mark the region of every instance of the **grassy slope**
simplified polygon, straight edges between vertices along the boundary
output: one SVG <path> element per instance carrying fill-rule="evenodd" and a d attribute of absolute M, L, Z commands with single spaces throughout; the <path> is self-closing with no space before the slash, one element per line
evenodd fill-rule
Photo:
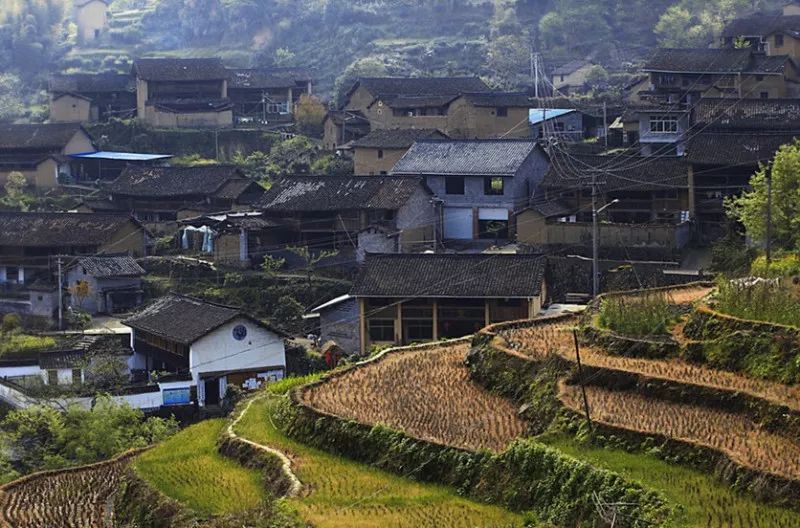
<path fill-rule="evenodd" d="M 270 412 L 275 400 L 262 399 L 256 402 L 238 426 L 238 432 L 248 439 L 283 450 L 293 458 L 298 477 L 311 492 L 290 501 L 298 510 L 304 519 L 321 528 L 352 528 L 382 526 L 403 527 L 492 527 L 521 526 L 522 518 L 498 507 L 479 504 L 457 496 L 450 488 L 418 483 L 307 447 L 286 437 L 271 423 Z"/>
<path fill-rule="evenodd" d="M 692 528 L 703 528 L 721 526 L 728 528 L 784 528 L 800 526 L 800 514 L 790 511 L 757 503 L 752 499 L 736 493 L 707 474 L 664 462 L 653 456 L 632 454 L 617 450 L 592 447 L 562 436 L 541 439 L 546 443 L 576 457 L 598 466 L 607 468 L 649 487 L 661 491 L 673 502 L 685 507 L 685 526 Z"/>
<path fill-rule="evenodd" d="M 245 469 L 233 461 L 219 455 L 216 450 L 216 440 L 226 420 L 216 419 L 202 422 L 187 428 L 165 442 L 146 452 L 136 459 L 134 467 L 138 473 L 165 494 L 185 504 L 200 514 L 206 515 L 232 513 L 257 507 L 265 497 L 260 475 L 258 471 Z"/>

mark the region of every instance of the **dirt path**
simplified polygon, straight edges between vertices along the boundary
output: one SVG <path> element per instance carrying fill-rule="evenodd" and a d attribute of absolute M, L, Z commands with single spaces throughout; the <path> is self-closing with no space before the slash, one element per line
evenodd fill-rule
<path fill-rule="evenodd" d="M 518 415 L 515 407 L 509 401 L 489 393 L 470 381 L 468 371 L 463 363 L 470 344 L 463 342 L 439 347 L 393 352 L 363 367 L 354 369 L 311 388 L 304 393 L 305 401 L 321 411 L 368 424 L 382 423 L 422 439 L 471 450 L 484 449 L 501 450 L 527 430 L 527 424 Z"/>
<path fill-rule="evenodd" d="M 611 391 L 598 387 L 588 386 L 586 390 L 592 419 L 600 423 L 649 434 L 659 434 L 711 448 L 724 453 L 743 466 L 791 479 L 800 479 L 800 445 L 780 436 L 759 429 L 753 422 L 739 415 L 706 408 L 696 405 L 678 404 L 661 400 L 651 399 L 635 393 Z M 579 388 L 561 383 L 558 397 L 568 407 L 577 412 L 583 412 L 583 405 Z"/>

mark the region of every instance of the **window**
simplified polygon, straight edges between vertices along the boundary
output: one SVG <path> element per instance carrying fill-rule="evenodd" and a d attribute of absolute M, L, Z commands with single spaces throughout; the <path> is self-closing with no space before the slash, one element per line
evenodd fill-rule
<path fill-rule="evenodd" d="M 447 176 L 445 179 L 445 194 L 452 195 L 465 195 L 465 180 L 463 176 Z"/>
<path fill-rule="evenodd" d="M 484 180 L 484 195 L 504 195 L 504 181 L 502 177 L 485 177 Z"/>
<path fill-rule="evenodd" d="M 564 75 L 560 75 L 560 82 L 564 82 L 565 78 L 565 76 Z"/>
<path fill-rule="evenodd" d="M 82 373 L 81 369 L 77 368 L 73 368 L 72 371 L 72 383 L 75 385 L 80 385 L 82 382 Z"/>
<path fill-rule="evenodd" d="M 760 82 L 764 80 L 764 75 L 756 75 L 755 78 L 756 81 Z"/>
<path fill-rule="evenodd" d="M 650 133 L 678 133 L 678 119 L 674 116 L 650 116 L 649 120 L 650 124 Z"/>
<path fill-rule="evenodd" d="M 50 385 L 58 385 L 58 374 L 57 370 L 47 370 L 47 384 Z"/>
<path fill-rule="evenodd" d="M 383 159 L 384 155 L 384 151 L 380 149 L 377 151 L 377 155 L 378 159 Z"/>
<path fill-rule="evenodd" d="M 784 36 L 781 34 L 776 34 L 775 37 L 775 44 L 776 48 L 778 47 L 782 47 L 784 43 Z"/>
<path fill-rule="evenodd" d="M 499 117 L 507 117 L 508 115 L 508 108 L 504 107 L 497 107 L 496 110 L 496 116 Z"/>
<path fill-rule="evenodd" d="M 769 99 L 769 92 L 760 92 L 760 98 L 763 99 Z"/>
<path fill-rule="evenodd" d="M 369 319 L 368 323 L 369 329 L 369 337 L 371 341 L 375 341 L 390 342 L 394 341 L 394 319 Z"/>

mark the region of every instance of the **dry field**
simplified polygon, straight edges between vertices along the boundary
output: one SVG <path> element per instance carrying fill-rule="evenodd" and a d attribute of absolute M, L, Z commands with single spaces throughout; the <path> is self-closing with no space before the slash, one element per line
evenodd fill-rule
<path fill-rule="evenodd" d="M 109 517 L 112 510 L 113 495 L 130 459 L 125 459 L 106 464 L 97 465 L 73 471 L 39 476 L 6 487 L 0 493 L 0 526 L 12 528 L 103 528 L 110 526 Z"/>
<path fill-rule="evenodd" d="M 482 449 L 503 450 L 511 441 L 525 433 L 527 425 L 517 414 L 516 408 L 508 401 L 487 392 L 471 382 L 463 362 L 469 347 L 467 342 L 440 347 L 392 353 L 364 367 L 354 369 L 305 391 L 304 400 L 316 409 L 345 418 L 368 424 L 382 423 L 415 437 L 456 447 L 474 450 Z"/>
<path fill-rule="evenodd" d="M 587 387 L 586 390 L 592 419 L 601 423 L 647 434 L 659 434 L 711 448 L 723 452 L 739 464 L 761 471 L 800 481 L 800 445 L 785 438 L 759 429 L 754 423 L 739 415 L 709 409 L 695 405 L 677 404 L 660 400 L 650 399 L 634 393 L 610 391 L 599 387 Z M 559 397 L 565 405 L 575 411 L 583 412 L 583 406 L 579 387 L 561 383 Z"/>

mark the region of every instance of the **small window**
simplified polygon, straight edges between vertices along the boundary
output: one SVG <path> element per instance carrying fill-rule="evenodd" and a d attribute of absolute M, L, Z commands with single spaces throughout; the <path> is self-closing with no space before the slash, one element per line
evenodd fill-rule
<path fill-rule="evenodd" d="M 560 75 L 560 82 L 564 82 L 565 78 L 565 76 L 564 75 Z"/>
<path fill-rule="evenodd" d="M 73 385 L 80 385 L 82 382 L 82 373 L 81 369 L 77 368 L 73 368 L 75 369 L 72 369 L 72 381 Z"/>
<path fill-rule="evenodd" d="M 388 174 L 387 171 L 380 171 L 380 175 L 386 175 Z"/>
<path fill-rule="evenodd" d="M 507 117 L 508 115 L 508 108 L 504 107 L 497 107 L 496 110 L 496 116 L 499 117 Z"/>
<path fill-rule="evenodd" d="M 484 180 L 484 195 L 504 195 L 504 181 L 502 177 L 485 177 Z"/>
<path fill-rule="evenodd" d="M 784 37 L 782 34 L 779 34 L 775 35 L 775 46 L 778 47 L 782 47 L 784 44 Z"/>
<path fill-rule="evenodd" d="M 377 155 L 378 159 L 383 159 L 384 155 L 384 151 L 381 149 L 380 148 L 377 152 Z"/>
<path fill-rule="evenodd" d="M 58 371 L 56 370 L 47 370 L 47 384 L 50 385 L 54 385 L 52 386 L 58 385 Z"/>
<path fill-rule="evenodd" d="M 649 116 L 650 132 L 653 133 L 678 133 L 678 118 L 674 116 Z"/>
<path fill-rule="evenodd" d="M 760 98 L 763 99 L 769 99 L 769 92 L 760 92 Z"/>
<path fill-rule="evenodd" d="M 394 319 L 371 319 L 368 321 L 369 331 L 369 337 L 372 342 L 390 342 L 394 341 Z"/>
<path fill-rule="evenodd" d="M 445 194 L 450 195 L 465 195 L 465 180 L 463 176 L 447 176 L 445 179 Z"/>

